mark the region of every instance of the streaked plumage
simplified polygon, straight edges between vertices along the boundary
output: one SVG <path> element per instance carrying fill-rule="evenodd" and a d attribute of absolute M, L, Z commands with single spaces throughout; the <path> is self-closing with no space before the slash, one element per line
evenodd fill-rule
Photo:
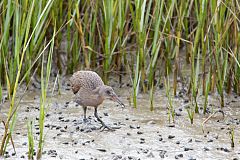
<path fill-rule="evenodd" d="M 120 100 L 111 87 L 104 84 L 101 78 L 96 72 L 90 71 L 79 71 L 74 73 L 70 79 L 70 83 L 72 88 L 72 90 L 75 95 L 75 101 L 83 107 L 84 111 L 84 120 L 86 123 L 86 114 L 87 106 L 91 106 L 95 108 L 94 116 L 100 121 L 103 127 L 103 129 L 106 128 L 110 129 L 109 127 L 105 125 L 103 121 L 98 117 L 97 110 L 98 106 L 105 100 L 103 99 L 109 98 L 114 101 L 118 102 L 120 105 L 124 106 L 124 105 Z"/>
<path fill-rule="evenodd" d="M 90 71 L 78 71 L 73 74 L 73 75 L 70 79 L 70 81 L 72 88 L 73 93 L 75 94 L 80 90 L 78 89 L 84 88 L 91 92 L 93 90 L 100 86 L 104 85 L 104 84 L 101 78 L 96 72 Z"/>

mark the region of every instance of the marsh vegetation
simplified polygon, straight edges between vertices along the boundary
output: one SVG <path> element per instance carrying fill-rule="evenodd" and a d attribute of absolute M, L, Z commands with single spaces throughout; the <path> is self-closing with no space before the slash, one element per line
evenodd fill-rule
<path fill-rule="evenodd" d="M 27 93 L 31 92 L 31 86 L 39 87 L 39 102 L 37 103 L 39 108 L 36 122 L 30 118 L 25 121 L 28 141 L 28 159 L 42 158 L 44 138 L 47 133 L 44 126 L 47 112 L 51 110 L 52 98 L 57 95 L 64 95 L 67 84 L 67 76 L 78 70 L 93 70 L 99 73 L 106 84 L 114 84 L 116 88 L 121 88 L 129 93 L 121 95 L 130 108 L 141 109 L 143 94 L 148 98 L 144 106 L 153 112 L 159 109 L 159 102 L 168 116 L 163 116 L 171 125 L 178 122 L 176 101 L 183 100 L 184 118 L 191 124 L 201 128 L 220 111 L 225 113 L 225 117 L 230 117 L 234 122 L 229 129 L 229 144 L 233 147 L 239 146 L 239 132 L 237 131 L 239 118 L 233 118 L 239 111 L 239 107 L 231 108 L 232 101 L 237 101 L 240 94 L 240 66 L 239 62 L 240 56 L 240 4 L 238 0 L 229 1 L 217 0 L 188 0 L 184 1 L 172 0 L 168 1 L 164 0 L 85 0 L 62 1 L 54 0 L 0 0 L 0 97 L 1 101 L 0 110 L 1 129 L 0 156 L 4 156 L 11 145 L 14 149 L 14 136 L 15 128 L 21 118 L 21 112 L 24 107 L 22 101 Z M 39 125 L 39 134 L 35 135 L 33 128 L 35 122 Z M 166 98 L 165 104 L 159 100 L 159 92 Z M 213 95 L 219 100 L 209 103 Z M 201 119 L 203 123 L 194 123 L 195 117 L 197 122 Z"/>

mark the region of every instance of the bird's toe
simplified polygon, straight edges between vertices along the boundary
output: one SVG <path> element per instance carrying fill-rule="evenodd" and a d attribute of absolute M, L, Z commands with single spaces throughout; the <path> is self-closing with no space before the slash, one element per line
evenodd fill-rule
<path fill-rule="evenodd" d="M 106 129 L 109 131 L 116 131 L 114 129 L 106 125 L 102 125 L 100 128 L 100 130 L 101 132 L 105 130 Z"/>

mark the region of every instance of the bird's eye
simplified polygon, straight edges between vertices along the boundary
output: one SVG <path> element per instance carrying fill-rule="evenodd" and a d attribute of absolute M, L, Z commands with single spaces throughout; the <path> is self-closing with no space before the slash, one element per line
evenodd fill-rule
<path fill-rule="evenodd" d="M 106 92 L 109 96 L 111 93 L 108 89 Z"/>

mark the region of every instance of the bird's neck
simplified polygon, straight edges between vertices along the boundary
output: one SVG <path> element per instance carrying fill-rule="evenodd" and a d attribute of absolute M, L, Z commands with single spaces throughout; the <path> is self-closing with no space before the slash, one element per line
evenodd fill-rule
<path fill-rule="evenodd" d="M 99 99 L 103 99 L 104 101 L 104 97 L 100 92 L 100 87 L 97 87 L 97 88 L 93 90 L 93 94 L 97 96 Z"/>

